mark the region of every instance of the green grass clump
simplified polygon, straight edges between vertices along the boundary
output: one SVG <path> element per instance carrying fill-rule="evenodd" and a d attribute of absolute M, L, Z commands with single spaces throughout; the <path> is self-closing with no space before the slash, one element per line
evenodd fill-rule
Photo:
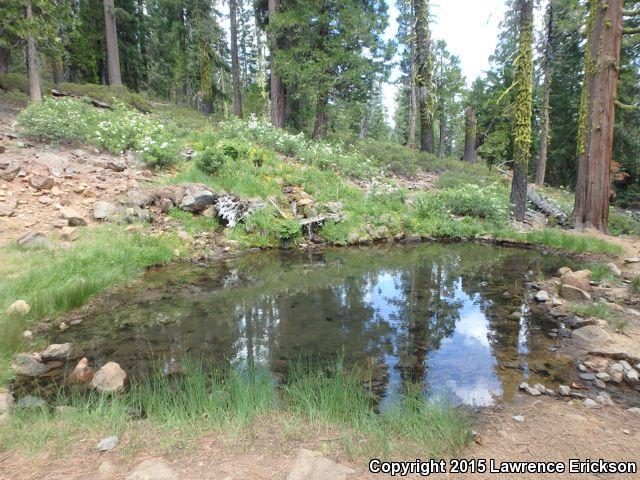
<path fill-rule="evenodd" d="M 611 234 L 616 236 L 625 234 L 640 237 L 640 221 L 637 220 L 628 215 L 611 211 L 609 217 L 609 229 Z"/>
<path fill-rule="evenodd" d="M 225 367 L 208 369 L 200 362 L 186 360 L 182 363 L 183 373 L 166 376 L 159 368 L 141 378 L 133 378 L 128 392 L 119 395 L 105 396 L 93 392 L 61 391 L 54 403 L 71 407 L 60 413 L 55 413 L 48 408 L 28 411 L 17 409 L 9 421 L 0 427 L 0 440 L 5 447 L 36 453 L 45 447 L 59 450 L 72 449 L 79 436 L 100 438 L 109 435 L 117 435 L 126 440 L 125 448 L 135 449 L 136 432 L 146 432 L 146 442 L 139 445 L 143 449 L 185 447 L 196 444 L 200 436 L 216 432 L 221 440 L 235 442 L 249 436 L 267 421 L 271 426 L 269 434 L 275 441 L 285 441 L 288 434 L 286 426 L 294 425 L 297 432 L 338 431 L 341 446 L 354 457 L 365 457 L 413 452 L 436 457 L 459 454 L 469 442 L 470 417 L 445 402 L 426 398 L 417 388 L 410 388 L 404 397 L 395 399 L 380 414 L 373 411 L 377 399 L 363 387 L 362 372 L 341 366 L 290 366 L 290 374 L 281 388 L 267 369 Z"/>
<path fill-rule="evenodd" d="M 635 276 L 631 281 L 630 287 L 632 292 L 637 294 L 640 293 L 640 276 Z"/>
<path fill-rule="evenodd" d="M 546 228 L 523 233 L 512 231 L 503 231 L 498 234 L 499 237 L 541 245 L 577 253 L 600 253 L 617 254 L 622 253 L 623 249 L 618 246 L 601 239 L 596 238 L 586 235 L 577 235 L 550 228 Z"/>
<path fill-rule="evenodd" d="M 572 304 L 568 304 L 568 308 L 577 315 L 584 317 L 594 317 L 607 320 L 611 319 L 613 315 L 613 312 L 610 307 L 602 303 L 594 303 L 589 305 Z"/>
<path fill-rule="evenodd" d="M 592 275 L 591 279 L 596 282 L 609 281 L 616 281 L 616 276 L 612 273 L 610 268 L 606 265 L 599 263 L 589 263 L 582 266 L 581 269 L 586 269 L 591 271 Z"/>

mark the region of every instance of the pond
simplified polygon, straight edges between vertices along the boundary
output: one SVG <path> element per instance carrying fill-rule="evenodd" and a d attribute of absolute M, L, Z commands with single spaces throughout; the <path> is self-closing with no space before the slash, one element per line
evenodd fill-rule
<path fill-rule="evenodd" d="M 207 266 L 180 265 L 148 272 L 142 279 L 105 296 L 93 305 L 83 321 L 51 340 L 58 342 L 72 342 L 96 366 L 114 360 L 134 376 L 160 362 L 166 372 L 175 371 L 185 356 L 202 358 L 206 364 L 226 363 L 260 365 L 284 376 L 291 361 L 332 361 L 342 357 L 346 364 L 371 368 L 371 387 L 385 399 L 401 391 L 409 383 L 418 383 L 427 393 L 451 396 L 455 403 L 482 406 L 515 399 L 520 381 L 543 381 L 554 387 L 569 376 L 569 360 L 554 353 L 556 342 L 545 333 L 556 326 L 529 305 L 531 294 L 530 282 L 571 263 L 565 258 L 530 251 L 470 244 L 387 245 L 352 249 L 334 249 L 310 252 L 277 252 L 252 254 Z"/>

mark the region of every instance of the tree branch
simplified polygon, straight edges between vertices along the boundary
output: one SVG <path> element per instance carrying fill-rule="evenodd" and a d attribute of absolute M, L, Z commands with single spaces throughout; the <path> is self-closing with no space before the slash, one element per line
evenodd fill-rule
<path fill-rule="evenodd" d="M 640 16 L 640 9 L 635 9 L 637 10 L 623 10 L 623 16 L 627 17 L 631 17 Z"/>
<path fill-rule="evenodd" d="M 640 106 L 633 104 L 626 104 L 618 100 L 615 100 L 615 106 L 619 108 L 624 110 L 631 111 L 637 110 Z"/>
<path fill-rule="evenodd" d="M 640 33 L 640 27 L 636 27 L 632 28 L 623 28 L 623 32 L 622 33 L 626 35 L 632 35 Z"/>

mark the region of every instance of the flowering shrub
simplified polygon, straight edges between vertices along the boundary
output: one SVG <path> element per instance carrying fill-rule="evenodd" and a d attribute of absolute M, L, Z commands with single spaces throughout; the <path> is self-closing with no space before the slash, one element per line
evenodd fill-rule
<path fill-rule="evenodd" d="M 339 174 L 357 178 L 372 178 L 384 175 L 384 171 L 380 168 L 368 157 L 356 150 L 346 151 L 343 147 L 325 141 L 309 140 L 301 133 L 295 135 L 281 129 L 275 128 L 267 122 L 253 116 L 247 121 L 233 119 L 220 124 L 220 134 L 225 138 L 239 138 L 269 147 L 286 156 L 295 156 L 302 162 L 324 169 L 332 170 Z"/>
<path fill-rule="evenodd" d="M 113 109 L 100 109 L 90 106 L 79 100 L 69 98 L 57 99 L 46 99 L 41 103 L 31 103 L 18 117 L 18 121 L 27 136 L 57 143 L 87 143 L 114 153 L 121 153 L 130 149 L 139 153 L 142 160 L 149 165 L 156 167 L 166 166 L 176 161 L 179 155 L 180 144 L 173 135 L 166 131 L 165 125 L 151 117 L 130 109 L 120 103 L 114 104 Z"/>
<path fill-rule="evenodd" d="M 416 197 L 414 201 L 414 207 L 418 215 L 424 218 L 432 216 L 449 216 L 453 215 L 475 217 L 491 220 L 497 223 L 502 223 L 509 217 L 510 205 L 506 189 L 497 183 L 486 186 L 481 186 L 470 184 L 452 188 L 446 188 L 435 193 L 428 192 Z"/>

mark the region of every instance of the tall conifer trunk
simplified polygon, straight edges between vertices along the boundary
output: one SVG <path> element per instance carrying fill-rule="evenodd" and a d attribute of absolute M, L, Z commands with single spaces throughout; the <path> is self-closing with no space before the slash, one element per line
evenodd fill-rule
<path fill-rule="evenodd" d="M 285 88 L 281 78 L 275 71 L 275 57 L 278 50 L 278 38 L 274 32 L 269 33 L 270 53 L 270 61 L 271 79 L 270 83 L 271 113 L 271 122 L 273 126 L 281 128 L 284 127 L 286 114 Z M 279 0 L 268 0 L 269 19 L 273 19 L 279 9 Z"/>
<path fill-rule="evenodd" d="M 433 118 L 434 114 L 433 107 L 432 76 L 432 65 L 430 51 L 430 34 L 428 24 L 429 4 L 429 0 L 413 0 L 416 31 L 416 82 L 418 97 L 418 109 L 420 121 L 421 136 L 420 143 L 420 150 L 433 154 L 435 148 L 434 141 Z"/>
<path fill-rule="evenodd" d="M 234 115 L 241 118 L 243 116 L 242 111 L 242 104 L 240 78 L 238 51 L 237 18 L 237 0 L 230 0 L 229 4 L 230 12 L 230 28 L 231 50 L 232 69 L 233 97 L 233 103 Z"/>
<path fill-rule="evenodd" d="M 114 0 L 103 0 L 104 15 L 105 21 L 105 33 L 107 52 L 108 78 L 110 85 L 122 85 L 119 58 L 116 21 L 115 14 Z"/>
<path fill-rule="evenodd" d="M 517 5 L 519 20 L 519 41 L 514 78 L 515 97 L 514 146 L 514 166 L 510 199 L 514 207 L 514 215 L 517 221 L 524 221 L 527 196 L 527 183 L 528 167 L 532 138 L 531 124 L 532 114 L 532 79 L 533 67 L 532 63 L 533 19 L 533 0 L 518 0 Z"/>
<path fill-rule="evenodd" d="M 477 160 L 476 149 L 477 122 L 473 108 L 469 105 L 465 112 L 465 144 L 463 157 L 463 161 L 473 163 Z"/>
<path fill-rule="evenodd" d="M 554 31 L 554 0 L 550 0 L 547 9 L 547 32 L 544 57 L 543 72 L 544 76 L 543 93 L 542 121 L 540 137 L 540 151 L 536 168 L 536 185 L 543 186 L 545 180 L 550 128 L 549 123 L 550 117 L 549 113 L 550 91 L 552 68 L 551 62 L 552 58 L 553 39 Z"/>
<path fill-rule="evenodd" d="M 618 69 L 623 26 L 622 22 L 623 0 L 590 0 L 589 4 L 590 10 L 587 28 L 588 39 L 585 54 L 585 76 L 582 97 L 578 138 L 579 158 L 574 210 L 574 225 L 576 229 L 582 230 L 590 228 L 607 233 L 608 229 L 608 222 L 614 125 L 615 121 L 615 103 L 617 91 Z"/>
<path fill-rule="evenodd" d="M 27 60 L 28 78 L 30 101 L 40 102 L 42 100 L 39 70 L 37 64 L 37 55 L 35 41 L 33 34 L 33 24 L 34 20 L 31 2 L 28 2 L 26 8 L 26 17 L 28 22 L 27 39 Z"/>

